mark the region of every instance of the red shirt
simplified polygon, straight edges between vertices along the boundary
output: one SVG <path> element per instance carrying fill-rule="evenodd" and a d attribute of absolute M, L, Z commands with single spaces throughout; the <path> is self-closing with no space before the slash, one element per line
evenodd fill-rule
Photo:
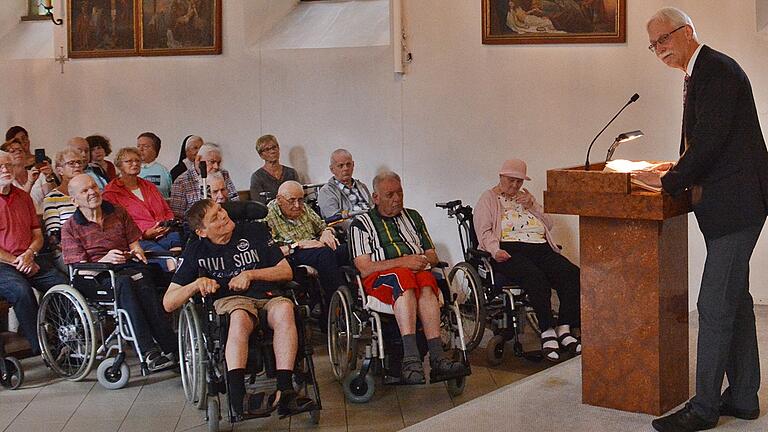
<path fill-rule="evenodd" d="M 174 216 L 169 206 L 155 185 L 141 178 L 137 178 L 139 189 L 144 199 L 143 201 L 136 196 L 132 191 L 127 188 L 120 178 L 111 181 L 104 189 L 103 194 L 104 199 L 116 205 L 124 208 L 142 232 L 152 227 L 158 222 L 166 220 L 172 220 Z"/>
<path fill-rule="evenodd" d="M 0 248 L 13 255 L 17 256 L 24 252 L 30 245 L 33 239 L 32 230 L 41 228 L 40 221 L 35 209 L 30 195 L 15 186 L 11 185 L 9 195 L 4 195 L 0 194 Z"/>
<path fill-rule="evenodd" d="M 113 249 L 128 251 L 130 243 L 140 240 L 142 233 L 124 209 L 113 205 L 108 202 L 104 201 L 101 206 L 103 214 L 103 220 L 102 225 L 88 221 L 79 209 L 70 217 L 62 227 L 61 240 L 63 259 L 66 264 L 81 262 L 96 262 Z"/>

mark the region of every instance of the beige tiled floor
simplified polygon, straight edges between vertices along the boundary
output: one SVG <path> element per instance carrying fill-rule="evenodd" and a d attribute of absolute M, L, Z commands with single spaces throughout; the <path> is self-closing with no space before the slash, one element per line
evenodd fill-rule
<path fill-rule="evenodd" d="M 0 390 L 0 431 L 46 432 L 71 431 L 99 432 L 103 431 L 136 432 L 171 431 L 208 431 L 203 412 L 186 403 L 178 374 L 170 371 L 142 378 L 135 366 L 132 370 L 132 377 L 127 387 L 113 391 L 104 389 L 95 381 L 95 373 L 82 382 L 70 382 L 54 378 L 38 358 L 22 360 L 26 375 L 24 387 L 16 391 Z M 327 432 L 382 431 L 395 431 L 440 413 L 546 368 L 550 365 L 546 362 L 534 363 L 514 357 L 509 349 L 502 365 L 489 368 L 482 347 L 470 356 L 473 372 L 467 381 L 464 393 L 456 397 L 449 396 L 443 383 L 420 386 L 384 386 L 378 381 L 375 395 L 370 403 L 359 405 L 346 402 L 341 386 L 332 376 L 324 341 L 316 338 L 317 352 L 315 362 L 323 408 L 319 425 L 312 425 L 307 415 L 300 415 L 290 419 L 279 420 L 277 416 L 239 423 L 234 426 L 222 421 L 221 430 L 247 431 L 252 430 L 314 430 Z"/>

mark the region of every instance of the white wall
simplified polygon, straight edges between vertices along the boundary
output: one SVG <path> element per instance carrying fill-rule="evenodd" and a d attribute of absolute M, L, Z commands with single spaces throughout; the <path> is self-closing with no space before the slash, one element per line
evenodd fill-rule
<path fill-rule="evenodd" d="M 480 1 L 461 0 L 405 0 L 405 14 L 414 61 L 403 81 L 392 78 L 391 49 L 385 46 L 318 49 L 267 49 L 261 45 L 271 35 L 270 26 L 296 2 L 292 0 L 226 0 L 224 12 L 224 54 L 217 56 L 72 60 L 62 76 L 52 58 L 35 60 L 0 60 L 0 75 L 5 85 L 0 97 L 0 125 L 22 124 L 29 128 L 33 144 L 53 151 L 70 136 L 101 132 L 111 137 L 115 147 L 133 144 L 137 133 L 153 129 L 165 140 L 161 161 L 173 166 L 181 139 L 191 132 L 226 146 L 225 162 L 240 189 L 247 189 L 249 174 L 260 164 L 252 143 L 263 133 L 277 134 L 283 147 L 283 159 L 303 171 L 313 183 L 327 179 L 327 156 L 332 149 L 345 146 L 356 156 L 356 174 L 368 183 L 377 170 L 386 167 L 404 176 L 407 204 L 422 210 L 443 257 L 453 262 L 459 257 L 455 223 L 432 205 L 435 201 L 458 198 L 474 204 L 478 194 L 495 182 L 495 171 L 505 157 L 519 157 L 529 161 L 530 190 L 540 198 L 545 185 L 545 169 L 582 163 L 585 148 L 596 132 L 635 91 L 642 97 L 620 117 L 596 144 L 593 159 L 599 159 L 616 133 L 641 128 L 647 137 L 618 149 L 617 158 L 676 158 L 681 116 L 681 74 L 662 65 L 646 48 L 645 20 L 658 8 L 671 3 L 691 13 L 702 40 L 736 58 L 750 76 L 763 123 L 768 123 L 768 76 L 760 71 L 768 70 L 768 40 L 756 32 L 755 1 L 728 2 L 727 8 L 716 0 L 628 1 L 627 43 L 606 45 L 482 46 Z M 689 249 L 691 300 L 694 304 L 704 256 L 703 243 L 695 222 L 691 217 Z M 757 301 L 768 302 L 767 246 L 762 239 L 753 258 L 752 288 Z M 562 215 L 556 233 L 568 256 L 578 261 L 577 218 Z"/>

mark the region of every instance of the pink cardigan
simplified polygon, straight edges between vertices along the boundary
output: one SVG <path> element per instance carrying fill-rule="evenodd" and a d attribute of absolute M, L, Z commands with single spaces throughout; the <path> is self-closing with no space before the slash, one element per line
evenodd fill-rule
<path fill-rule="evenodd" d="M 116 178 L 107 184 L 103 193 L 103 198 L 113 204 L 118 205 L 124 208 L 142 232 L 152 227 L 158 222 L 165 220 L 169 220 L 174 218 L 173 214 L 168 205 L 155 185 L 141 178 L 137 178 L 138 184 L 144 201 L 140 200 L 134 193 L 126 188 L 120 178 Z"/>
<path fill-rule="evenodd" d="M 500 195 L 495 187 L 484 192 L 478 201 L 473 211 L 473 218 L 474 226 L 479 242 L 479 249 L 489 252 L 493 257 L 500 248 L 500 241 L 501 233 L 500 222 L 502 217 L 503 211 L 499 198 Z M 547 241 L 554 251 L 560 254 L 560 250 L 554 242 L 550 230 L 553 224 L 551 217 L 544 213 L 543 207 L 534 198 L 534 205 L 530 210 L 532 214 L 542 221 L 545 227 L 545 233 Z"/>

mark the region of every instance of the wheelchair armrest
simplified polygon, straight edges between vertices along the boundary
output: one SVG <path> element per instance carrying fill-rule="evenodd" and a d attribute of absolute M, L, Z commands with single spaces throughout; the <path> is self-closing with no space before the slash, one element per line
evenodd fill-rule
<path fill-rule="evenodd" d="M 492 258 L 492 256 L 489 252 L 473 248 L 470 248 L 467 250 L 468 254 L 469 254 L 475 257 L 480 258 L 484 258 L 488 259 Z"/>
<path fill-rule="evenodd" d="M 178 258 L 181 254 L 182 250 L 176 251 L 166 251 L 162 252 L 158 251 L 146 251 L 145 249 L 144 253 L 146 258 Z"/>
<path fill-rule="evenodd" d="M 300 284 L 294 281 L 286 281 L 282 286 L 283 289 L 290 290 L 295 290 L 300 288 L 301 286 Z"/>
<path fill-rule="evenodd" d="M 356 267 L 352 266 L 341 266 L 340 268 L 343 273 L 353 278 L 361 274 L 359 271 Z"/>
<path fill-rule="evenodd" d="M 95 271 L 101 272 L 105 271 L 114 270 L 115 266 L 109 263 L 95 262 L 97 263 L 75 263 L 70 265 L 74 270 Z"/>
<path fill-rule="evenodd" d="M 448 262 L 440 261 L 439 262 L 431 267 L 436 268 L 448 268 L 449 266 Z"/>

